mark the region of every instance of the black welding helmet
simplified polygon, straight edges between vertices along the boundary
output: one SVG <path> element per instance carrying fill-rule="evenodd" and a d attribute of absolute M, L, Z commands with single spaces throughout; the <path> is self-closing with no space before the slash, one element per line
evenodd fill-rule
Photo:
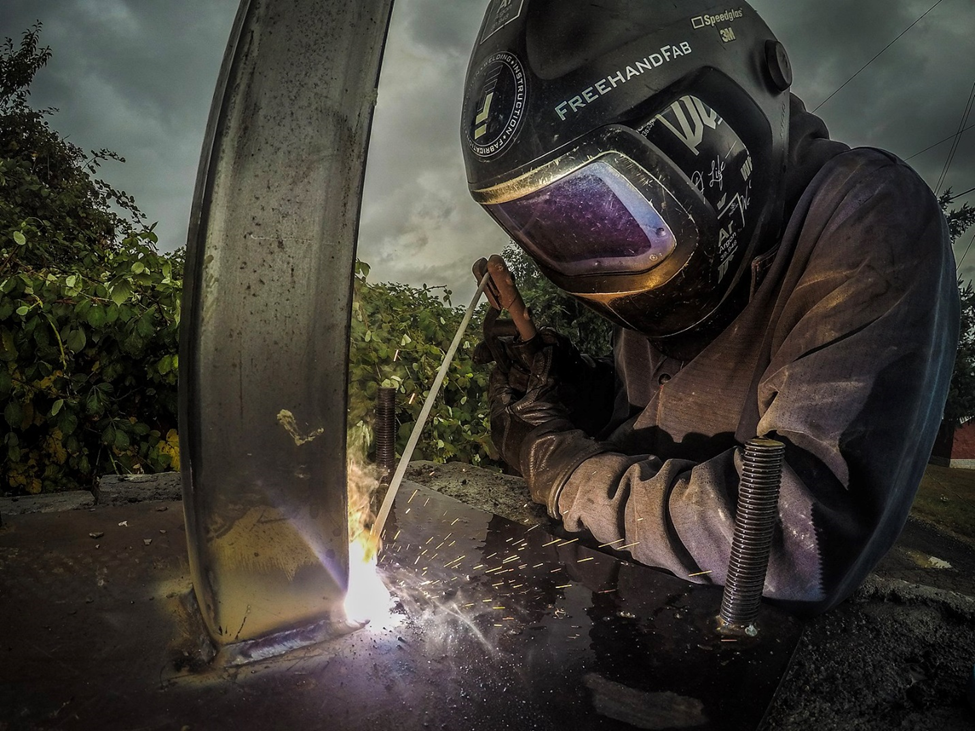
<path fill-rule="evenodd" d="M 689 331 L 711 320 L 733 291 L 740 292 L 752 260 L 773 242 L 781 221 L 781 187 L 787 142 L 791 72 L 785 52 L 755 11 L 743 3 L 730 7 L 703 0 L 606 0 L 597 4 L 577 0 L 492 0 L 477 39 L 467 76 L 461 134 L 471 194 L 554 283 L 620 325 L 659 339 Z"/>

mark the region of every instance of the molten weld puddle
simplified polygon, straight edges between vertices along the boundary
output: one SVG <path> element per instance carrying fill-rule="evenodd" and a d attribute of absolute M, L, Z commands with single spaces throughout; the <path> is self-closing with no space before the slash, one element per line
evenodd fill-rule
<path fill-rule="evenodd" d="M 392 599 L 390 592 L 381 579 L 377 567 L 377 556 L 375 547 L 371 545 L 367 534 L 351 542 L 349 548 L 349 584 L 345 604 L 346 617 L 355 622 L 369 622 L 372 626 L 381 628 L 396 626 L 400 621 L 400 617 L 391 613 Z"/>
<path fill-rule="evenodd" d="M 348 482 L 349 580 L 345 604 L 346 617 L 353 622 L 367 622 L 374 627 L 386 628 L 398 625 L 403 617 L 390 613 L 394 602 L 377 569 L 377 561 L 380 544 L 378 539 L 374 537 L 371 530 L 375 515 L 373 511 L 373 500 L 380 486 L 378 468 L 366 462 L 365 455 L 372 433 L 360 422 L 357 428 L 350 430 L 348 437 L 347 472 Z"/>

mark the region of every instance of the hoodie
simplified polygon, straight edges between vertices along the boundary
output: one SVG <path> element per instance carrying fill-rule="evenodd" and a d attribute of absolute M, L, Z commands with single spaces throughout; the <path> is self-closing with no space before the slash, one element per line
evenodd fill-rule
<path fill-rule="evenodd" d="M 910 167 L 891 154 L 871 148 L 852 149 L 829 139 L 825 125 L 793 96 L 788 167 L 783 193 L 786 223 L 779 241 L 753 262 L 749 302 L 735 320 L 688 361 L 666 356 L 641 334 L 622 330 L 613 349 L 617 387 L 613 418 L 600 441 L 607 452 L 584 461 L 570 476 L 557 503 L 567 530 L 589 531 L 601 543 L 626 542 L 634 559 L 696 582 L 724 583 L 730 555 L 741 470 L 741 445 L 755 436 L 771 436 L 787 445 L 777 520 L 764 595 L 810 615 L 831 608 L 851 594 L 893 544 L 904 525 L 940 424 L 957 346 L 959 307 L 954 261 L 943 216 L 932 192 Z"/>

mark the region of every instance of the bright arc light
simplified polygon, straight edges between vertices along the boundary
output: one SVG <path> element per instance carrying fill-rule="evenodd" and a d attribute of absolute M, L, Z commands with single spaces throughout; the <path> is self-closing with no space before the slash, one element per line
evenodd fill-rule
<path fill-rule="evenodd" d="M 349 543 L 349 584 L 345 604 L 346 617 L 350 620 L 360 622 L 368 622 L 374 626 L 385 627 L 393 626 L 398 623 L 396 616 L 391 614 L 391 594 L 382 581 L 378 572 L 376 551 L 368 549 L 366 537 Z"/>

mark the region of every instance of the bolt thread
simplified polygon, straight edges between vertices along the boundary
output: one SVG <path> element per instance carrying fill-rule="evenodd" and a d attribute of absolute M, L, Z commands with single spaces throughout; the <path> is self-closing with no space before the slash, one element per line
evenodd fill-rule
<path fill-rule="evenodd" d="M 375 435 L 376 443 L 376 462 L 380 472 L 380 483 L 385 485 L 389 483 L 395 467 L 396 405 L 396 389 L 391 387 L 380 387 L 377 394 Z"/>
<path fill-rule="evenodd" d="M 727 625 L 746 627 L 752 626 L 757 616 L 767 571 L 773 531 L 776 523 L 785 444 L 771 439 L 757 438 L 748 442 L 745 446 L 732 548 L 720 613 L 721 620 Z"/>

